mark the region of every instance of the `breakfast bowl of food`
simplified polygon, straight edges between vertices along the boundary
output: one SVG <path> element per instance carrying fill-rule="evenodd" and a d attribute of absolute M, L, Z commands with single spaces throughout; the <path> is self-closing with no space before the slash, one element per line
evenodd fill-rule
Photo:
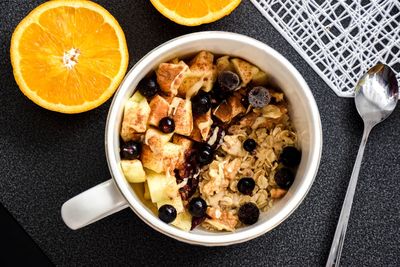
<path fill-rule="evenodd" d="M 311 187 L 318 169 L 322 147 L 322 131 L 318 108 L 310 90 L 299 72 L 280 54 L 268 46 L 252 38 L 237 34 L 224 32 L 200 32 L 179 37 L 163 44 L 150 52 L 129 71 L 113 99 L 107 121 L 105 139 L 107 159 L 112 179 L 88 190 L 65 202 L 61 211 L 64 222 L 72 229 L 77 229 L 129 206 L 146 223 L 159 232 L 186 243 L 210 246 L 228 245 L 247 241 L 268 232 L 286 219 L 300 204 Z"/>

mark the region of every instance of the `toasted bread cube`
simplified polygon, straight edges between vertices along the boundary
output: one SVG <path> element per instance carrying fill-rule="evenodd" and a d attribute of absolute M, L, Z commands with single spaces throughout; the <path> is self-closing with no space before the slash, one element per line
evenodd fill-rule
<path fill-rule="evenodd" d="M 164 170 L 163 165 L 163 157 L 162 153 L 157 153 L 151 150 L 149 146 L 143 144 L 142 149 L 141 160 L 144 167 L 153 171 L 157 173 L 161 173 Z"/>
<path fill-rule="evenodd" d="M 124 175 L 128 182 L 133 183 L 141 183 L 146 181 L 146 175 L 143 168 L 142 164 L 140 160 L 134 159 L 136 160 L 122 160 L 121 163 L 121 167 L 123 171 Z"/>
<path fill-rule="evenodd" d="M 173 133 L 171 133 L 167 134 L 162 132 L 157 129 L 153 128 L 149 128 L 146 132 L 144 140 L 144 143 L 149 146 L 152 151 L 155 152 L 160 152 L 163 150 L 163 146 L 172 138 Z"/>
<path fill-rule="evenodd" d="M 161 206 L 166 205 L 171 205 L 176 209 L 177 213 L 180 213 L 184 211 L 183 201 L 182 200 L 179 194 L 177 197 L 170 199 L 160 200 L 162 201 L 157 202 L 157 208 L 159 209 Z"/>
<path fill-rule="evenodd" d="M 223 122 L 228 122 L 241 113 L 244 113 L 246 110 L 243 106 L 240 101 L 241 97 L 239 93 L 235 93 L 234 95 L 229 98 L 228 99 L 228 100 L 223 102 L 215 109 L 213 114 L 219 119 Z"/>
<path fill-rule="evenodd" d="M 235 70 L 238 74 L 240 77 L 242 81 L 242 86 L 246 86 L 252 79 L 255 74 L 259 72 L 259 69 L 246 61 L 242 60 L 238 58 L 233 58 L 235 59 L 231 59 L 231 61 Z"/>
<path fill-rule="evenodd" d="M 121 137 L 124 141 L 135 140 L 139 139 L 137 133 L 144 133 L 147 127 L 147 123 L 150 113 L 150 107 L 145 98 L 137 91 L 126 103 L 124 109 L 124 113 L 121 127 L 121 131 L 120 133 Z"/>
<path fill-rule="evenodd" d="M 268 81 L 268 75 L 264 72 L 260 70 L 252 77 L 252 84 L 254 84 L 256 86 L 263 86 L 267 85 Z"/>
<path fill-rule="evenodd" d="M 183 61 L 180 61 L 179 64 L 167 63 L 161 63 L 158 68 L 156 72 L 157 76 L 157 81 L 162 91 L 168 94 L 174 95 L 174 96 L 178 94 L 178 89 L 182 83 L 185 77 L 185 75 L 189 68 Z"/>
<path fill-rule="evenodd" d="M 163 160 L 163 171 L 168 172 L 172 173 L 181 159 L 182 159 L 182 155 L 184 154 L 184 149 L 182 146 L 169 142 L 164 145 L 162 153 L 163 157 L 162 162 Z"/>
<path fill-rule="evenodd" d="M 200 73 L 194 73 L 190 71 L 186 76 L 178 90 L 178 95 L 184 98 L 190 98 L 195 95 L 197 94 L 197 93 L 203 85 L 204 84 L 203 75 Z"/>
<path fill-rule="evenodd" d="M 223 56 L 219 58 L 216 61 L 217 72 L 219 73 L 223 71 L 234 71 L 234 69 L 232 64 L 229 59 L 229 56 Z"/>
<path fill-rule="evenodd" d="M 211 129 L 211 125 L 213 124 L 213 121 L 211 117 L 211 110 L 210 110 L 206 113 L 196 117 L 194 121 L 194 123 L 200 131 L 202 138 L 205 141 L 207 138 Z"/>
<path fill-rule="evenodd" d="M 202 142 L 202 138 L 201 133 L 199 129 L 196 125 L 194 125 L 193 129 L 189 137 L 192 140 L 198 142 Z"/>
<path fill-rule="evenodd" d="M 194 142 L 186 137 L 176 134 L 174 134 L 172 138 L 172 142 L 175 144 L 182 146 L 185 151 L 186 151 L 192 147 L 193 143 Z"/>
<path fill-rule="evenodd" d="M 170 107 L 170 115 L 173 119 L 175 123 L 175 133 L 183 135 L 188 136 L 191 134 L 193 127 L 193 122 L 191 102 L 189 99 L 183 99 L 178 97 L 174 97 L 172 101 Z"/>
<path fill-rule="evenodd" d="M 159 95 L 155 95 L 150 102 L 149 106 L 151 111 L 149 116 L 148 123 L 153 126 L 158 127 L 159 121 L 163 118 L 167 116 L 168 116 L 169 106 L 169 104 L 166 99 L 165 99 Z"/>
<path fill-rule="evenodd" d="M 178 186 L 177 186 L 175 177 L 169 175 L 157 173 L 150 170 L 146 170 L 147 182 L 149 190 L 151 200 L 153 203 L 157 203 L 161 201 L 166 201 L 179 196 Z"/>
<path fill-rule="evenodd" d="M 200 53 L 195 56 L 191 62 L 190 67 L 191 72 L 201 75 L 203 78 L 203 87 L 202 85 L 203 90 L 207 92 L 211 91 L 212 88 L 215 81 L 217 77 L 217 68 L 213 64 L 214 57 L 212 53 L 205 51 L 201 51 Z"/>

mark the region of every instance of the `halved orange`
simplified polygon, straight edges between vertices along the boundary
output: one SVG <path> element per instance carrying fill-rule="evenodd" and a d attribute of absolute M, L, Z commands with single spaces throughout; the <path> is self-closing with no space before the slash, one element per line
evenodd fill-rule
<path fill-rule="evenodd" d="M 102 104 L 114 93 L 125 74 L 129 61 L 128 51 L 124 34 L 120 26 L 113 16 L 101 6 L 90 1 L 78 0 L 59 0 L 55 1 L 49 1 L 39 6 L 20 22 L 12 36 L 10 53 L 15 78 L 22 92 L 35 103 L 47 109 L 64 113 L 78 113 L 90 110 Z"/>
<path fill-rule="evenodd" d="M 159 12 L 171 20 L 179 24 L 190 26 L 194 26 L 202 24 L 207 23 L 213 22 L 229 14 L 240 4 L 241 0 L 150 0 L 151 2 Z"/>

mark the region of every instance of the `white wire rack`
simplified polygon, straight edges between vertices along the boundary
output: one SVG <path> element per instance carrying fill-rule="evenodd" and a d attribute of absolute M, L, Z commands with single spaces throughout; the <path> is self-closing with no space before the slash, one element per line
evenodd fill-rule
<path fill-rule="evenodd" d="M 382 62 L 391 66 L 397 73 L 398 80 L 400 80 L 400 0 L 251 0 L 260 11 L 338 95 L 342 97 L 353 97 L 355 84 L 364 72 L 378 62 Z"/>

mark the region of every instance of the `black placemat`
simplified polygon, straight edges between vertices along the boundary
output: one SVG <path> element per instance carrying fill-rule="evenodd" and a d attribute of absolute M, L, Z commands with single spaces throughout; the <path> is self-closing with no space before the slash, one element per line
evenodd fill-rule
<path fill-rule="evenodd" d="M 306 79 L 317 101 L 321 114 L 324 137 L 324 148 L 319 172 L 313 187 L 300 207 L 282 224 L 272 231 L 250 242 L 229 247 L 209 248 L 186 245 L 153 231 L 128 209 L 78 231 L 71 231 L 63 223 L 60 216 L 60 206 L 69 198 L 109 178 L 104 151 L 104 127 L 110 101 L 95 110 L 77 115 L 65 115 L 47 111 L 35 105 L 22 95 L 13 78 L 9 55 L 9 45 L 12 32 L 20 20 L 42 1 L 12 0 L 0 2 L 1 61 L 0 66 L 1 81 L 0 100 L 0 200 L 55 264 L 61 265 L 113 265 L 236 266 L 276 266 L 324 265 L 331 243 L 362 132 L 362 123 L 354 107 L 353 100 L 338 98 L 296 52 L 262 16 L 248 0 L 244 0 L 238 9 L 229 16 L 215 23 L 193 28 L 176 25 L 161 16 L 147 0 L 125 1 L 98 1 L 117 18 L 125 32 L 130 54 L 130 66 L 156 46 L 174 37 L 190 32 L 206 30 L 220 30 L 242 33 L 263 41 L 287 57 Z M 389 119 L 374 129 L 366 150 L 343 254 L 342 265 L 400 266 L 400 174 L 398 154 L 399 149 L 400 116 L 398 108 Z"/>

